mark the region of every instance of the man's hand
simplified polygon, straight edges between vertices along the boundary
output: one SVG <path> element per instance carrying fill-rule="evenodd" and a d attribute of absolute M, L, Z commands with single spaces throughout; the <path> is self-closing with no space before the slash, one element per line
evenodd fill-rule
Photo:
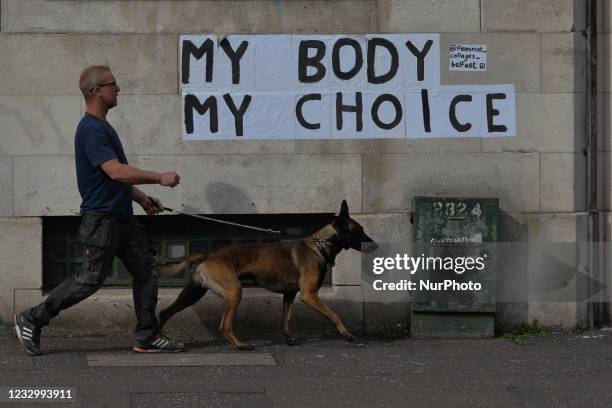
<path fill-rule="evenodd" d="M 149 215 L 154 215 L 159 213 L 163 211 L 163 206 L 161 202 L 156 198 L 151 197 L 147 196 L 145 200 L 144 198 L 141 203 L 140 203 L 145 212 Z"/>
<path fill-rule="evenodd" d="M 180 177 L 177 173 L 173 172 L 167 172 L 161 174 L 159 184 L 163 186 L 174 187 L 179 184 L 180 180 Z"/>

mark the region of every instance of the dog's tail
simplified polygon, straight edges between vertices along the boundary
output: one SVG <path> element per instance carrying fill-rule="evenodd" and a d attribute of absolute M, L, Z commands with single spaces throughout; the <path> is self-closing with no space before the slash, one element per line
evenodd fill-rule
<path fill-rule="evenodd" d="M 174 276 L 186 267 L 187 267 L 200 262 L 206 259 L 211 252 L 197 252 L 185 258 L 181 261 L 177 263 L 167 264 L 163 265 L 158 268 L 160 276 L 167 277 Z"/>

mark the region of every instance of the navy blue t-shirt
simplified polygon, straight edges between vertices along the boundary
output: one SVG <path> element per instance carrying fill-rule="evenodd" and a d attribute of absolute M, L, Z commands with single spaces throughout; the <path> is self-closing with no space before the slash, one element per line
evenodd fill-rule
<path fill-rule="evenodd" d="M 101 165 L 110 160 L 116 158 L 120 163 L 127 164 L 127 160 L 120 140 L 115 130 L 108 122 L 90 114 L 85 113 L 77 128 L 75 138 L 75 155 L 78 187 L 82 200 L 80 211 L 82 215 L 88 213 L 106 213 L 121 216 L 133 215 L 132 201 L 133 189 L 131 185 L 114 181 L 102 170 Z"/>

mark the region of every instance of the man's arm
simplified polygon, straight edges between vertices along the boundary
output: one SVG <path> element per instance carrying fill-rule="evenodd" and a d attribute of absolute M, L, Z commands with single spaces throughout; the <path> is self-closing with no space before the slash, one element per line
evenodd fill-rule
<path fill-rule="evenodd" d="M 133 201 L 137 202 L 143 209 L 148 215 L 154 215 L 159 213 L 163 210 L 163 206 L 161 202 L 157 198 L 151 197 L 147 195 L 135 186 L 133 186 Z"/>
<path fill-rule="evenodd" d="M 174 187 L 180 183 L 180 176 L 174 172 L 158 173 L 150 171 L 141 170 L 126 164 L 120 163 L 116 158 L 107 161 L 101 165 L 102 169 L 112 180 L 132 185 L 143 184 L 159 184 L 163 186 Z"/>

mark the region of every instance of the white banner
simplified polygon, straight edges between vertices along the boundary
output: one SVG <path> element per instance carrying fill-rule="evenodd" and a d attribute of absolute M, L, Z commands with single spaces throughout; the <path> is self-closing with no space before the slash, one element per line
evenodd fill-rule
<path fill-rule="evenodd" d="M 179 39 L 179 69 L 182 103 L 182 134 L 184 140 L 285 139 L 345 139 L 461 137 L 489 137 L 512 136 L 516 135 L 514 85 L 440 85 L 440 51 L 438 34 L 371 34 L 365 35 L 237 35 L 218 40 L 215 35 L 182 35 Z"/>

